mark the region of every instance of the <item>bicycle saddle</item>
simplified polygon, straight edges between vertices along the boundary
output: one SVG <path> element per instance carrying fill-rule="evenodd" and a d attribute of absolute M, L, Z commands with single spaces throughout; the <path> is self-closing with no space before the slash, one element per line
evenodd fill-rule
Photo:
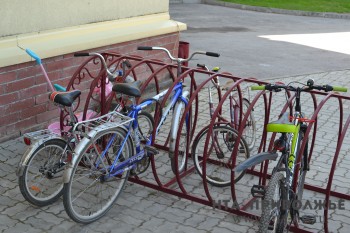
<path fill-rule="evenodd" d="M 81 91 L 79 90 L 71 90 L 73 91 L 61 92 L 57 91 L 53 92 L 49 95 L 49 99 L 54 102 L 61 105 L 68 107 L 71 107 L 73 102 L 77 99 L 76 98 L 80 96 L 81 95 Z"/>
<path fill-rule="evenodd" d="M 288 133 L 292 133 L 296 132 L 297 126 L 290 122 L 289 119 L 289 113 L 287 112 L 285 112 L 278 120 L 268 123 L 266 127 L 267 132 L 273 132 Z"/>
<path fill-rule="evenodd" d="M 123 94 L 130 96 L 136 97 L 140 97 L 141 96 L 141 92 L 139 88 L 140 82 L 139 80 L 131 83 L 118 83 L 114 84 L 112 90 L 115 92 Z"/>

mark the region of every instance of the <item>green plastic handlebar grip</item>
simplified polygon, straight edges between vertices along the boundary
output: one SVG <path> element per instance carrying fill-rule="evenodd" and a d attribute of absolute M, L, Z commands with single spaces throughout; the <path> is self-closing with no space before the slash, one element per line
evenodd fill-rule
<path fill-rule="evenodd" d="M 347 88 L 345 87 L 333 86 L 333 91 L 343 92 L 347 92 Z"/>
<path fill-rule="evenodd" d="M 251 86 L 251 90 L 265 90 L 265 85 L 261 86 Z"/>

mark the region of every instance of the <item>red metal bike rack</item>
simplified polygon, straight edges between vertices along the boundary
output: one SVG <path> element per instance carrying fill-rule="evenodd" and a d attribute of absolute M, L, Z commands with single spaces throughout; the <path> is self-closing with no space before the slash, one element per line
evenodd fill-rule
<path fill-rule="evenodd" d="M 242 87 L 267 83 L 251 78 L 240 78 L 227 73 L 215 73 L 198 69 L 182 68 L 184 72 L 180 77 L 176 77 L 176 65 L 168 64 L 158 60 L 146 60 L 136 56 L 125 56 L 113 53 L 104 53 L 109 66 L 118 66 L 123 59 L 129 59 L 132 65 L 125 75 L 132 75 L 134 79 L 144 81 L 140 90 L 151 90 L 155 93 L 159 93 L 162 88 L 161 84 L 168 81 L 170 85 L 169 90 L 154 112 L 155 126 L 159 124 L 160 118 L 159 109 L 165 106 L 176 83 L 181 80 L 185 81 L 190 92 L 189 103 L 184 112 L 192 115 L 191 132 L 187 138 L 186 156 L 190 157 L 190 147 L 198 134 L 202 131 L 204 126 L 199 123 L 201 116 L 200 110 L 201 101 L 200 96 L 213 78 L 220 76 L 220 79 L 233 81 L 224 92 L 218 91 L 218 101 L 214 114 L 210 121 L 204 150 L 203 167 L 203 176 L 199 178 L 197 186 L 192 186 L 187 183 L 190 177 L 199 177 L 195 172 L 194 166 L 188 165 L 185 172 L 169 175 L 169 171 L 164 171 L 163 166 L 157 166 L 157 158 L 151 157 L 151 170 L 147 174 L 129 178 L 133 182 L 173 195 L 209 206 L 215 205 L 222 210 L 244 217 L 258 219 L 258 214 L 248 210 L 256 199 L 252 197 L 242 200 L 238 207 L 233 208 L 219 203 L 215 203 L 215 199 L 219 198 L 223 189 L 223 197 L 230 196 L 231 201 L 236 201 L 240 192 L 243 184 L 231 182 L 231 186 L 220 190 L 211 186 L 206 179 L 207 166 L 210 162 L 207 155 L 210 135 L 218 119 L 218 115 L 224 110 L 224 106 L 231 91 L 236 90 L 238 101 L 241 106 L 245 94 Z M 305 183 L 305 189 L 320 193 L 325 195 L 325 202 L 328 206 L 331 196 L 343 199 L 350 200 L 350 194 L 332 190 L 332 182 L 344 139 L 350 123 L 350 115 L 343 126 L 343 101 L 350 101 L 349 97 L 331 93 L 314 92 L 310 93 L 314 111 L 310 119 L 315 121 L 309 122 L 305 137 L 311 136 L 309 152 L 309 161 L 313 160 L 313 152 L 317 146 L 316 141 L 320 112 L 327 102 L 332 99 L 337 99 L 339 104 L 339 121 L 336 146 L 331 167 L 329 173 L 329 177 L 326 188 Z M 272 148 L 275 134 L 268 135 L 264 126 L 271 120 L 275 120 L 277 116 L 271 112 L 283 113 L 287 110 L 293 111 L 292 107 L 294 96 L 288 93 L 286 102 L 275 109 L 275 94 L 263 91 L 255 92 L 245 116 L 241 113 L 239 117 L 241 121 L 238 131 L 242 135 L 249 113 L 260 106 L 261 111 L 254 111 L 255 115 L 261 116 L 259 122 L 262 127 L 260 144 L 256 148 L 256 152 L 268 151 Z M 83 79 L 91 79 L 84 106 L 78 106 L 84 101 L 80 101 L 76 109 L 83 109 L 85 115 L 88 109 L 95 87 L 100 87 L 105 93 L 106 75 L 98 58 L 93 57 L 80 66 L 68 85 L 68 89 L 79 89 L 79 84 L 84 84 Z M 258 168 L 251 168 L 246 176 L 249 176 L 254 184 L 266 185 L 269 175 L 269 165 L 266 161 Z M 154 146 L 166 152 L 169 148 L 169 138 L 163 139 L 153 136 Z M 102 115 L 107 112 L 114 96 L 105 100 L 105 95 L 101 94 L 99 101 Z M 324 218 L 324 231 L 328 232 L 328 224 L 329 212 L 327 208 L 323 210 Z M 237 142 L 231 154 L 232 158 L 231 168 L 237 164 L 235 155 L 239 150 Z M 290 230 L 297 232 L 311 232 L 296 224 L 291 226 Z M 180 134 L 176 140 L 175 158 L 179 157 L 179 148 Z M 185 126 L 185 113 L 180 120 L 179 131 Z M 201 195 L 195 192 L 197 187 L 204 190 L 205 195 Z M 205 80 L 199 83 L 197 76 L 208 76 Z M 300 151 L 304 150 L 306 144 L 303 140 Z M 231 170 L 231 180 L 234 180 L 235 173 Z M 61 117 L 61 123 L 64 124 L 64 113 Z M 325 97 L 318 104 L 317 98 Z M 235 141 L 240 141 L 240 135 Z M 297 169 L 300 164 L 298 160 Z M 209 115 L 209 111 L 204 113 Z M 298 172 L 294 176 L 297 178 Z"/>

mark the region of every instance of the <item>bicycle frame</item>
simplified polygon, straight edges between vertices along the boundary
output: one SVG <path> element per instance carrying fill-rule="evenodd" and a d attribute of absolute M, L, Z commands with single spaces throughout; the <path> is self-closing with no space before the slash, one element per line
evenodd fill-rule
<path fill-rule="evenodd" d="M 137 163 L 138 162 L 143 159 L 145 155 L 145 151 L 141 149 L 140 142 L 138 135 L 138 113 L 143 109 L 152 104 L 160 99 L 165 96 L 168 90 L 164 90 L 164 91 L 150 99 L 145 100 L 145 101 L 138 105 L 134 105 L 134 97 L 133 99 L 133 103 L 131 107 L 131 110 L 128 116 L 134 119 L 127 128 L 127 132 L 125 137 L 118 152 L 117 151 L 116 157 L 109 169 L 108 168 L 109 173 L 106 178 L 113 177 L 123 173 L 128 170 L 134 169 Z M 183 87 L 181 82 L 174 87 L 174 94 L 171 99 L 170 103 L 165 110 L 162 116 L 159 124 L 156 130 L 156 136 L 165 121 L 171 109 L 175 106 L 178 101 L 184 102 L 187 106 L 186 92 L 183 93 Z M 130 136 L 131 137 L 132 131 L 135 144 L 136 151 L 136 155 L 135 155 L 120 163 L 116 164 L 120 157 L 123 149 Z M 100 161 L 102 161 L 106 153 L 110 146 L 113 142 L 115 138 L 113 136 L 108 143 L 105 150 L 102 152 Z M 152 134 L 149 139 L 146 143 L 146 145 L 152 145 Z M 189 120 L 187 115 L 186 120 L 187 124 Z M 96 167 L 98 167 L 100 163 L 96 163 Z"/>

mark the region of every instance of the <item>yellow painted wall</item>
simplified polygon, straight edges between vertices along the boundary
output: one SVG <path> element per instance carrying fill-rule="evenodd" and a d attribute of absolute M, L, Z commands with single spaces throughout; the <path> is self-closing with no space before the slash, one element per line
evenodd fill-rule
<path fill-rule="evenodd" d="M 29 48 L 33 50 L 41 56 L 41 58 L 46 58 L 79 51 L 92 49 L 104 46 L 176 32 L 186 30 L 186 25 L 180 22 L 171 20 L 169 13 L 169 0 L 24 0 L 0 0 L 0 14 L 2 18 L 0 22 L 0 67 L 3 67 L 30 61 L 31 59 L 26 53 L 17 46 L 17 44 L 24 48 Z"/>
<path fill-rule="evenodd" d="M 163 13 L 168 12 L 169 6 L 169 0 L 0 0 L 0 13 L 1 17 L 0 24 L 0 37 L 47 30 L 74 26 L 113 20 L 153 14 Z"/>

